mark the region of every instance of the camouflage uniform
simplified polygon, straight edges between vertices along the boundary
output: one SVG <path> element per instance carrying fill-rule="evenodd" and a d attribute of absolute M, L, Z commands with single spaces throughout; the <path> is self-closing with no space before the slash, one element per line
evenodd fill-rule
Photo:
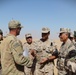
<path fill-rule="evenodd" d="M 52 59 L 51 61 L 46 63 L 47 64 L 40 65 L 39 63 L 42 58 L 49 58 L 47 57 L 52 56 L 53 53 L 56 49 L 54 43 L 55 42 L 51 42 L 49 39 L 45 42 L 42 42 L 40 39 L 38 42 L 39 47 L 37 51 L 37 58 L 36 71 L 36 75 L 53 75 L 54 71 L 54 63 Z"/>
<path fill-rule="evenodd" d="M 1 59 L 2 71 L 2 75 L 24 75 L 24 65 L 29 66 L 31 66 L 32 62 L 29 62 L 31 61 L 27 58 L 23 56 L 23 48 L 22 43 L 16 38 L 17 37 L 11 34 L 7 35 L 7 36 L 2 42 L 0 50 L 2 51 L 0 51 L 1 55 Z M 18 21 L 12 20 L 14 21 L 10 21 L 9 24 L 9 28 L 14 28 L 21 27 L 21 25 Z"/>
<path fill-rule="evenodd" d="M 66 62 L 65 61 L 67 56 L 70 51 L 75 49 L 74 45 L 73 44 L 69 38 L 64 44 L 63 42 L 60 48 L 58 58 L 57 65 L 58 71 L 58 75 L 71 75 L 67 72 L 70 72 L 66 70 L 67 68 Z M 62 29 L 61 33 L 66 32 L 66 30 Z"/>
<path fill-rule="evenodd" d="M 74 31 L 74 38 L 76 39 L 76 31 Z M 76 40 L 74 40 L 74 42 L 73 42 L 76 49 Z"/>
<path fill-rule="evenodd" d="M 40 39 L 37 43 L 37 59 L 36 68 L 35 75 L 53 75 L 54 71 L 54 64 L 53 60 L 48 61 L 44 64 L 40 64 L 41 59 L 50 57 L 50 55 L 51 57 L 53 53 L 56 49 L 55 43 L 50 41 L 50 39 L 48 39 L 44 42 Z M 45 29 L 41 32 L 43 33 L 47 33 L 49 31 L 45 31 L 48 29 Z"/>
<path fill-rule="evenodd" d="M 65 44 L 64 43 L 62 44 L 60 50 L 59 51 L 60 55 L 59 53 L 58 64 L 57 62 L 58 66 L 59 75 L 66 75 L 67 73 L 65 69 L 65 61 L 66 57 L 69 52 L 70 51 L 74 49 L 75 49 L 75 48 L 71 41 L 70 42 L 69 38 Z"/>
<path fill-rule="evenodd" d="M 31 45 L 30 43 L 29 45 L 26 41 L 23 45 L 24 51 L 24 57 L 25 55 L 25 50 L 28 50 L 28 54 L 27 52 L 28 56 L 30 56 L 30 50 L 33 49 L 35 50 L 36 46 L 34 45 L 36 45 L 35 41 L 32 41 Z M 24 66 L 24 70 L 26 75 L 34 75 L 35 64 L 35 60 L 34 59 L 32 66 L 30 67 Z M 26 38 L 32 37 L 32 35 L 30 34 L 26 34 Z"/>
<path fill-rule="evenodd" d="M 73 40 L 72 42 L 75 47 L 76 50 L 76 42 Z"/>

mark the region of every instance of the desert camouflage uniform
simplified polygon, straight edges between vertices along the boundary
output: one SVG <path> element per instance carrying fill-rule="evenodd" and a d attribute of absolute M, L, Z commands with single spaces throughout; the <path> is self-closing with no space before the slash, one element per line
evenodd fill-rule
<path fill-rule="evenodd" d="M 24 69 L 26 75 L 34 75 L 35 65 L 35 63 L 36 65 L 35 60 L 33 60 L 33 63 L 31 67 L 29 67 L 25 66 Z M 27 48 L 29 56 L 30 56 L 30 50 L 33 49 L 35 50 L 36 48 L 36 43 L 34 41 L 30 44 L 26 43 L 28 42 L 24 43 L 23 47 L 25 51 Z M 25 55 L 25 54 L 24 53 L 24 55 Z"/>
<path fill-rule="evenodd" d="M 54 71 L 54 64 L 52 59 L 49 63 L 49 61 L 45 64 L 39 65 L 41 64 L 39 64 L 41 59 L 44 58 L 49 58 L 47 57 L 52 56 L 53 52 L 56 50 L 54 42 L 52 42 L 48 39 L 47 41 L 43 42 L 40 40 L 37 42 L 38 46 L 36 47 L 38 47 L 37 52 L 37 58 L 36 69 L 35 73 L 37 73 L 34 75 L 53 75 Z"/>
<path fill-rule="evenodd" d="M 3 41 L 1 45 L 0 51 L 1 49 L 0 54 L 1 52 L 1 59 L 2 71 L 2 75 L 24 75 L 23 69 L 24 71 L 24 65 L 29 66 L 31 66 L 32 62 L 29 62 L 31 61 L 27 58 L 23 56 L 23 48 L 22 44 L 14 35 L 11 34 L 7 35 L 7 36 Z"/>
<path fill-rule="evenodd" d="M 74 44 L 74 45 L 76 49 L 76 41 Z"/>
<path fill-rule="evenodd" d="M 74 41 L 71 42 L 74 44 L 76 50 L 76 42 Z"/>
<path fill-rule="evenodd" d="M 75 49 L 75 48 L 72 42 L 68 39 L 66 42 L 67 43 L 62 43 L 61 47 L 59 51 L 59 55 L 57 63 L 58 73 L 58 75 L 69 75 L 71 74 L 68 74 L 66 68 L 67 68 L 66 65 L 65 60 L 67 56 L 70 51 Z"/>
<path fill-rule="evenodd" d="M 74 41 L 75 49 L 76 47 L 76 31 L 74 31 L 74 39 L 75 37 Z"/>

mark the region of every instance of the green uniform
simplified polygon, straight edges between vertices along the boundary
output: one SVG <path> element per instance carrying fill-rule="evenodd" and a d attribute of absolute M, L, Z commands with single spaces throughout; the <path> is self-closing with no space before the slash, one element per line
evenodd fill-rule
<path fill-rule="evenodd" d="M 23 56 L 23 47 L 21 42 L 13 35 L 10 34 L 8 35 L 7 36 L 3 41 L 1 45 L 0 51 L 1 55 L 1 59 L 2 71 L 2 75 L 24 75 L 24 65 L 29 66 L 30 67 L 32 63 L 33 62 L 29 62 L 31 61 L 27 58 Z"/>

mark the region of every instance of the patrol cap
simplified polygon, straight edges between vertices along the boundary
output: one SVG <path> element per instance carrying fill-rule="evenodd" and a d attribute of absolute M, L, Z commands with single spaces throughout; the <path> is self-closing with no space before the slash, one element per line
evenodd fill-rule
<path fill-rule="evenodd" d="M 49 28 L 45 27 L 43 28 L 42 29 L 42 33 L 47 33 L 51 30 Z"/>
<path fill-rule="evenodd" d="M 29 33 L 24 36 L 27 38 L 31 37 L 33 36 Z"/>
<path fill-rule="evenodd" d="M 3 34 L 2 30 L 0 28 L 0 34 Z"/>
<path fill-rule="evenodd" d="M 74 34 L 72 33 L 70 33 L 70 37 L 74 37 Z"/>
<path fill-rule="evenodd" d="M 76 31 L 74 31 L 74 37 L 76 37 Z"/>
<path fill-rule="evenodd" d="M 51 31 L 49 30 L 51 29 L 47 28 L 48 31 Z"/>
<path fill-rule="evenodd" d="M 72 34 L 71 31 L 71 29 L 67 28 L 68 33 Z"/>
<path fill-rule="evenodd" d="M 23 28 L 23 25 L 22 27 L 20 22 L 16 20 L 13 20 L 8 23 L 8 28 Z"/>
<path fill-rule="evenodd" d="M 71 33 L 69 32 L 71 31 L 66 28 L 60 28 L 60 32 L 58 33 Z"/>

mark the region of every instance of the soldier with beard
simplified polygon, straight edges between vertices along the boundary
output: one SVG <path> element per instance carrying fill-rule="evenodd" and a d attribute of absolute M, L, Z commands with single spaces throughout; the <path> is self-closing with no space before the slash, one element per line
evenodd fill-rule
<path fill-rule="evenodd" d="M 23 47 L 21 41 L 18 39 L 17 38 L 18 34 L 19 35 L 22 28 L 22 26 L 20 22 L 16 20 L 13 20 L 8 23 L 9 33 L 3 41 L 2 41 L 0 49 L 1 59 L 2 73 L 2 75 L 24 75 L 24 66 L 29 66 L 29 68 L 32 64 L 32 60 L 31 62 L 30 58 L 26 57 L 23 56 Z M 32 51 L 31 54 L 33 53 Z"/>

